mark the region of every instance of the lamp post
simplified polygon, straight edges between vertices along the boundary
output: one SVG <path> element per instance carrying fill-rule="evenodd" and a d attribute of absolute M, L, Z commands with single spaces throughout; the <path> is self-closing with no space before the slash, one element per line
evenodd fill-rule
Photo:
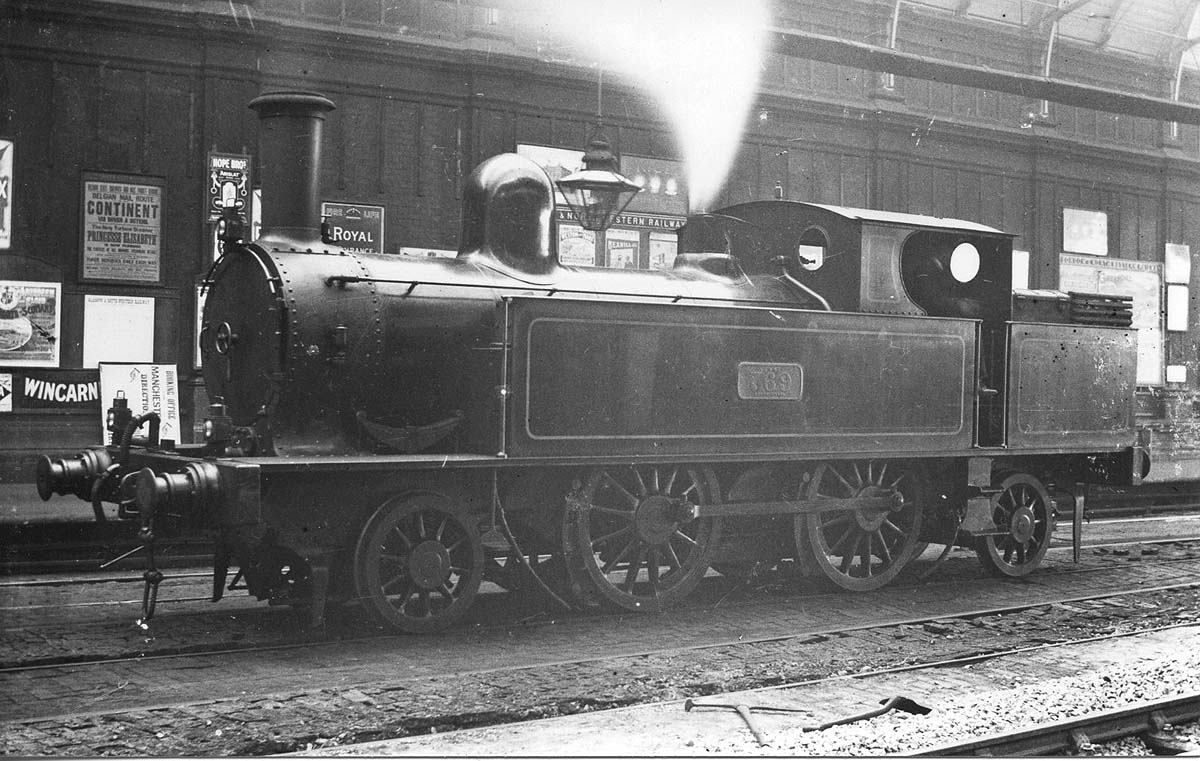
<path fill-rule="evenodd" d="M 559 180 L 557 184 L 566 199 L 568 205 L 583 228 L 590 231 L 601 231 L 608 228 L 642 188 L 618 173 L 618 163 L 609 143 L 602 133 L 602 92 L 603 70 L 598 70 L 596 126 L 583 157 L 583 168 Z"/>
<path fill-rule="evenodd" d="M 570 208 L 584 230 L 599 231 L 608 228 L 641 188 L 617 172 L 617 161 L 605 137 L 597 131 L 593 136 L 583 157 L 583 168 L 559 180 L 557 184 L 564 195 Z"/>

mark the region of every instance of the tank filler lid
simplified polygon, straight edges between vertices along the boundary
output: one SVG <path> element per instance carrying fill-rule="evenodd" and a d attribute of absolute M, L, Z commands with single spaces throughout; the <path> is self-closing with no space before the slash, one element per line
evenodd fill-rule
<path fill-rule="evenodd" d="M 803 203 L 802 205 L 823 209 L 848 219 L 869 222 L 919 227 L 982 233 L 1010 236 L 1012 235 L 998 229 L 965 220 L 904 213 L 811 203 Z"/>

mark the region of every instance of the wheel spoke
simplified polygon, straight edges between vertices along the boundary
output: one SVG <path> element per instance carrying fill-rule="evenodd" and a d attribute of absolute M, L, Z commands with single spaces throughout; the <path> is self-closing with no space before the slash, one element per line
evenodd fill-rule
<path fill-rule="evenodd" d="M 602 566 L 600 570 L 602 574 L 607 575 L 620 561 L 624 559 L 631 549 L 640 543 L 635 536 L 630 542 L 626 544 L 616 556 Z"/>
<path fill-rule="evenodd" d="M 389 533 L 389 539 L 392 534 L 399 538 L 404 545 L 405 549 L 411 550 L 413 544 L 405 533 L 401 530 L 399 526 L 395 526 Z"/>
<path fill-rule="evenodd" d="M 837 541 L 829 546 L 829 554 L 841 554 L 837 551 L 844 546 L 848 539 L 852 538 L 857 534 L 856 527 L 848 527 L 845 531 L 841 533 Z"/>
<path fill-rule="evenodd" d="M 890 550 L 883 536 L 881 529 L 877 529 L 872 535 L 874 543 L 878 545 L 879 549 L 879 554 L 880 559 L 885 565 L 889 565 L 894 561 Z"/>
<path fill-rule="evenodd" d="M 612 488 L 616 490 L 633 508 L 636 508 L 640 502 L 638 498 L 628 491 L 625 486 L 620 483 L 606 470 L 603 474 L 604 481 Z"/>
<path fill-rule="evenodd" d="M 699 546 L 696 540 L 682 531 L 681 529 L 676 529 L 672 536 L 674 538 L 678 538 L 682 539 L 694 548 Z"/>
<path fill-rule="evenodd" d="M 861 541 L 862 549 L 859 555 L 861 566 L 864 570 L 863 575 L 868 577 L 872 575 L 872 557 L 873 535 L 869 533 L 864 533 Z"/>
<path fill-rule="evenodd" d="M 652 594 L 655 598 L 659 597 L 661 590 L 659 575 L 659 557 L 656 547 L 651 547 L 647 554 L 647 572 Z"/>
<path fill-rule="evenodd" d="M 621 587 L 628 592 L 632 592 L 633 587 L 636 582 L 642 564 L 645 558 L 646 554 L 644 546 L 639 546 L 638 550 L 633 561 L 629 564 L 625 575 L 625 579 Z"/>
<path fill-rule="evenodd" d="M 646 485 L 643 477 L 639 469 L 633 467 L 632 471 L 636 480 L 637 496 L 644 498 L 650 495 Z"/>
<path fill-rule="evenodd" d="M 670 495 L 674 487 L 675 481 L 678 475 L 678 468 L 673 468 L 662 493 Z"/>
<path fill-rule="evenodd" d="M 853 494 L 857 489 L 840 474 L 837 469 L 832 466 L 828 468 L 828 472 L 832 474 L 844 487 L 847 494 Z M 836 495 L 828 495 L 832 497 Z"/>
<path fill-rule="evenodd" d="M 589 507 L 591 511 L 622 518 L 632 522 L 636 514 L 634 509 L 626 510 L 593 504 Z"/>
<path fill-rule="evenodd" d="M 670 571 L 675 571 L 683 566 L 670 540 L 675 536 L 671 536 L 663 545 L 662 548 L 666 554 L 669 568 Z M 681 531 L 676 533 L 682 535 Z"/>
<path fill-rule="evenodd" d="M 608 541 L 630 533 L 633 529 L 632 524 L 618 529 L 592 541 L 591 544 L 593 551 L 599 546 L 604 544 Z"/>

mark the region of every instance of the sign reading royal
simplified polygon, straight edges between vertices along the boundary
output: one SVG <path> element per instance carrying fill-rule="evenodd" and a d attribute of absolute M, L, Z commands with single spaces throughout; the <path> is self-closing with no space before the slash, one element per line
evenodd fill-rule
<path fill-rule="evenodd" d="M 384 253 L 384 207 L 380 206 L 331 202 L 323 202 L 321 214 L 328 227 L 327 243 L 352 251 L 362 253 Z"/>

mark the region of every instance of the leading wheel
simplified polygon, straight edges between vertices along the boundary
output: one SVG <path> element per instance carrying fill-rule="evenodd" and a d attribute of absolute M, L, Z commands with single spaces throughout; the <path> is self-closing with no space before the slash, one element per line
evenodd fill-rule
<path fill-rule="evenodd" d="M 670 466 L 602 467 L 591 472 L 585 486 L 569 498 L 563 525 L 563 548 L 574 583 L 589 587 L 614 606 L 635 611 L 659 611 L 685 597 L 703 578 L 719 533 L 719 518 L 694 517 L 696 506 L 712 503 L 717 492 L 715 476 L 708 470 Z"/>
<path fill-rule="evenodd" d="M 480 585 L 484 563 L 483 549 L 474 522 L 466 519 L 447 498 L 430 494 L 418 494 L 395 499 L 384 504 L 366 524 L 356 547 L 354 559 L 354 580 L 359 597 L 366 608 L 385 625 L 403 632 L 426 633 L 444 629 L 460 618 L 470 606 Z"/>
<path fill-rule="evenodd" d="M 807 499 L 830 498 L 842 500 L 871 499 L 876 504 L 850 509 L 829 510 L 797 516 L 794 525 L 797 561 L 805 575 L 826 579 L 839 587 L 854 591 L 867 591 L 879 588 L 892 580 L 925 545 L 920 540 L 925 490 L 923 471 L 916 466 L 879 461 L 821 464 L 814 472 L 805 495 Z M 877 506 L 881 498 L 889 504 L 883 508 Z"/>
<path fill-rule="evenodd" d="M 1000 491 L 991 499 L 992 515 L 998 533 L 979 537 L 976 543 L 976 552 L 983 566 L 996 575 L 1014 577 L 1027 575 L 1040 564 L 1049 546 L 1054 527 L 1054 517 L 1049 494 L 1043 484 L 1035 477 L 1021 472 L 1005 478 L 1000 485 Z"/>

